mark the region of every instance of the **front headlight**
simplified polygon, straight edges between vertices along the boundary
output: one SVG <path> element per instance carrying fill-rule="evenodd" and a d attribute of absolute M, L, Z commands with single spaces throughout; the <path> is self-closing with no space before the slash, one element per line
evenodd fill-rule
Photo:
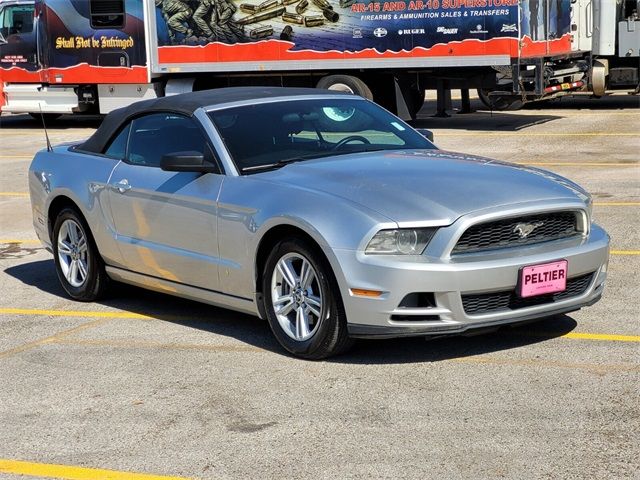
<path fill-rule="evenodd" d="M 365 254 L 378 254 L 397 255 L 401 254 L 410 255 L 418 255 L 422 253 L 437 230 L 436 228 L 418 228 L 414 229 L 399 229 L 381 230 L 372 238 L 365 249 Z"/>

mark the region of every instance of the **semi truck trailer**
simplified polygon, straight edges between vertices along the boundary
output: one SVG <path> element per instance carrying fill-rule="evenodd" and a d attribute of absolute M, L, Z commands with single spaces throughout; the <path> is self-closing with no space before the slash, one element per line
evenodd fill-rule
<path fill-rule="evenodd" d="M 0 110 L 4 112 L 56 115 L 83 113 L 105 113 L 136 100 L 222 86 L 243 85 L 309 86 L 348 91 L 373 100 L 407 119 L 413 117 L 422 105 L 425 89 L 440 87 L 478 89 L 481 100 L 498 109 L 575 92 L 589 92 L 599 96 L 616 89 L 638 94 L 640 62 L 640 0 L 410 0 L 388 1 L 364 0 L 0 0 Z"/>

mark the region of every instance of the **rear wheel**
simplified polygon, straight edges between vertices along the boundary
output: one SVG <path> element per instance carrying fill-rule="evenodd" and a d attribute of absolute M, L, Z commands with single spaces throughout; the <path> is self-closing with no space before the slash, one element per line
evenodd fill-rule
<path fill-rule="evenodd" d="M 295 237 L 281 242 L 275 247 L 265 263 L 263 278 L 263 292 L 264 306 L 270 326 L 277 340 L 287 351 L 301 358 L 320 359 L 335 355 L 348 349 L 353 344 L 347 333 L 346 317 L 336 282 L 326 260 L 304 241 Z"/>
<path fill-rule="evenodd" d="M 320 79 L 315 88 L 326 89 L 336 91 L 351 93 L 360 96 L 369 100 L 373 100 L 373 95 L 371 90 L 365 82 L 356 77 L 348 75 L 329 75 Z"/>
<path fill-rule="evenodd" d="M 96 247 L 92 236 L 84 220 L 74 209 L 65 208 L 58 215 L 54 223 L 52 243 L 57 275 L 65 291 L 74 299 L 80 301 L 94 301 L 103 296 L 109 280 L 106 274 L 103 262 Z"/>

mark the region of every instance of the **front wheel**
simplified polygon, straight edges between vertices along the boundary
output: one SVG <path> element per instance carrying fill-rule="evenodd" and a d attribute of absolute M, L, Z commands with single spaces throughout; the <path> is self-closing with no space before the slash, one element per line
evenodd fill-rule
<path fill-rule="evenodd" d="M 279 343 L 289 352 L 299 357 L 309 359 L 320 359 L 335 355 L 348 349 L 353 344 L 347 333 L 346 317 L 336 282 L 326 260 L 305 242 L 296 238 L 280 242 L 273 250 L 266 261 L 263 277 L 263 293 L 264 305 L 270 327 Z"/>
<path fill-rule="evenodd" d="M 109 280 L 106 274 L 104 265 L 88 227 L 83 219 L 74 209 L 65 208 L 59 214 L 55 220 L 52 240 L 54 257 L 57 275 L 64 289 L 74 300 L 83 301 L 94 301 L 103 296 Z"/>

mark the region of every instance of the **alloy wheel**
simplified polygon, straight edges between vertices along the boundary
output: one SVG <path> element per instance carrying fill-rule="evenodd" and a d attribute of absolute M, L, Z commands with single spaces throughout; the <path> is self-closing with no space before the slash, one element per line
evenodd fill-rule
<path fill-rule="evenodd" d="M 310 339 L 316 332 L 323 320 L 323 297 L 316 271 L 308 259 L 298 253 L 291 252 L 285 255 L 279 259 L 273 272 L 271 281 L 272 305 L 278 321 L 284 332 L 291 338 L 297 341 L 304 341 Z"/>
<path fill-rule="evenodd" d="M 88 275 L 88 251 L 87 238 L 82 228 L 74 220 L 68 219 L 63 222 L 59 230 L 57 241 L 57 252 L 60 268 L 67 282 L 72 286 L 77 288 L 84 284 Z"/>

